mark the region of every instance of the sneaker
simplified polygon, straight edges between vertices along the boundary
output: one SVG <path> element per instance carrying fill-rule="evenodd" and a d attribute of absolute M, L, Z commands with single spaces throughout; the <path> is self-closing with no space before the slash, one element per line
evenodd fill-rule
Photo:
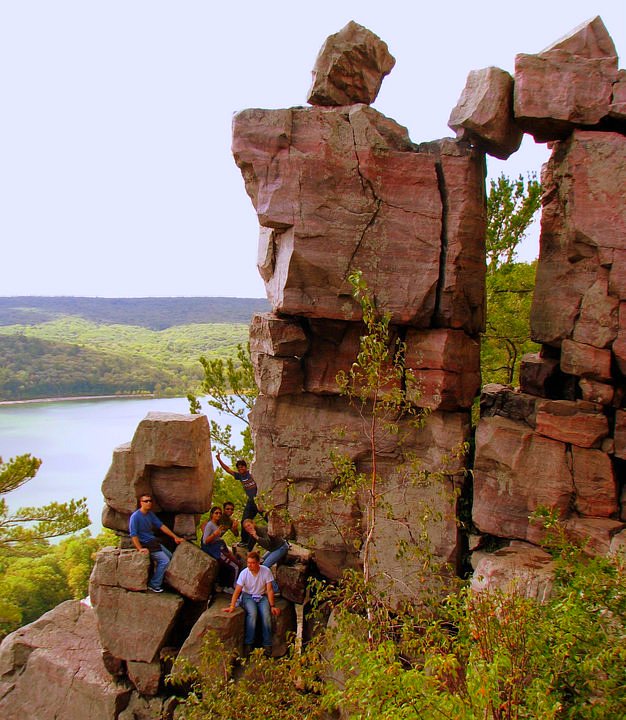
<path fill-rule="evenodd" d="M 221 593 L 223 590 L 222 586 L 216 584 L 214 588 L 214 591 L 217 593 Z"/>
<path fill-rule="evenodd" d="M 163 588 L 156 588 L 149 585 L 148 584 L 148 589 L 153 592 L 156 593 L 161 593 L 164 591 Z"/>
<path fill-rule="evenodd" d="M 226 594 L 231 595 L 234 593 L 234 588 L 232 587 L 224 587 L 222 590 L 222 592 Z"/>

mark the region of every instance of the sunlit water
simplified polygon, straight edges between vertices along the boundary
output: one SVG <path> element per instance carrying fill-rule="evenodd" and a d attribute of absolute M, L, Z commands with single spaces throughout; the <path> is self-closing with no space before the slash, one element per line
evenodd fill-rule
<path fill-rule="evenodd" d="M 111 399 L 46 402 L 0 406 L 0 456 L 5 460 L 28 452 L 44 461 L 35 479 L 5 496 L 11 509 L 32 505 L 42 505 L 54 501 L 62 502 L 86 496 L 92 523 L 90 529 L 94 534 L 100 531 L 103 501 L 100 487 L 110 465 L 114 448 L 131 440 L 139 422 L 151 411 L 189 413 L 189 406 L 186 398 L 151 399 L 118 398 Z M 203 410 L 210 418 L 239 427 L 232 419 L 221 419 L 217 411 L 203 404 Z"/>

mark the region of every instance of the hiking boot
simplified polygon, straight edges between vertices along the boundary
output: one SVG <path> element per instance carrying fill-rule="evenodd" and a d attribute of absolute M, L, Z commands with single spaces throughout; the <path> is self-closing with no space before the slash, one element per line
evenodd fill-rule
<path fill-rule="evenodd" d="M 252 645 L 244 644 L 243 649 L 243 656 L 244 658 L 248 658 L 251 654 L 253 650 L 253 646 Z"/>
<path fill-rule="evenodd" d="M 264 646 L 263 651 L 264 657 L 269 658 L 273 657 L 272 656 L 272 646 Z"/>

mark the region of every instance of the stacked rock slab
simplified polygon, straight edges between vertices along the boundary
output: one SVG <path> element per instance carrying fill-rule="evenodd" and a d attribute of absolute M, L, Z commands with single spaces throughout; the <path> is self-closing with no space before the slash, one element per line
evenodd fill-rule
<path fill-rule="evenodd" d="M 273 503 L 290 518 L 283 529 L 299 542 L 313 548 L 318 569 L 331 579 L 361 562 L 356 547 L 365 532 L 363 496 L 349 502 L 319 502 L 334 487 L 333 452 L 349 457 L 360 473 L 369 471 L 370 456 L 361 414 L 340 394 L 336 374 L 349 369 L 356 358 L 363 329 L 360 306 L 352 297 L 349 275 L 359 269 L 380 309 L 391 314 L 391 335 L 406 342 L 406 364 L 414 370 L 422 392 L 411 395 L 411 402 L 431 412 L 420 431 L 402 420 L 399 434 L 379 433 L 377 465 L 391 513 L 380 519 L 375 531 L 372 571 L 394 578 L 391 590 L 402 597 L 418 594 L 420 584 L 412 552 L 404 562 L 396 559 L 399 544 L 417 545 L 426 528 L 437 559 L 456 565 L 460 554 L 455 504 L 463 482 L 463 461 L 445 459 L 470 438 L 469 409 L 480 385 L 478 335 L 484 324 L 485 165 L 483 152 L 451 138 L 415 146 L 405 128 L 368 106 L 394 62 L 382 40 L 354 22 L 327 40 L 316 63 L 309 101 L 314 107 L 279 110 L 244 109 L 233 120 L 233 153 L 260 222 L 258 265 L 274 312 L 254 317 L 250 335 L 251 352 L 260 393 L 251 416 L 256 456 L 253 472 L 261 491 L 271 493 Z M 413 460 L 432 477 L 417 483 Z M 433 505 L 438 509 L 437 519 L 425 519 Z"/>
<path fill-rule="evenodd" d="M 539 526 L 528 519 L 540 504 L 556 510 L 572 539 L 585 542 L 590 553 L 609 553 L 613 536 L 620 532 L 626 520 L 622 458 L 626 458 L 623 406 L 626 368 L 626 121 L 613 109 L 620 106 L 621 89 L 616 49 L 600 18 L 593 19 L 537 55 L 517 55 L 514 85 L 514 121 L 538 139 L 553 141 L 551 158 L 542 170 L 543 202 L 539 258 L 531 317 L 531 335 L 542 347 L 540 353 L 526 356 L 521 364 L 520 391 L 491 386 L 483 389 L 481 420 L 476 433 L 473 521 L 482 533 L 500 538 L 540 543 L 543 535 Z M 525 550 L 515 550 L 523 565 Z"/>
<path fill-rule="evenodd" d="M 102 485 L 102 491 L 105 501 L 102 519 L 103 526 L 113 530 L 122 537 L 127 537 L 130 514 L 137 509 L 139 496 L 148 493 L 153 499 L 153 511 L 161 516 L 173 530 L 184 537 L 195 538 L 195 529 L 201 513 L 209 511 L 213 488 L 213 472 L 209 426 L 206 416 L 156 412 L 150 412 L 139 424 L 131 442 L 114 449 L 112 463 Z"/>

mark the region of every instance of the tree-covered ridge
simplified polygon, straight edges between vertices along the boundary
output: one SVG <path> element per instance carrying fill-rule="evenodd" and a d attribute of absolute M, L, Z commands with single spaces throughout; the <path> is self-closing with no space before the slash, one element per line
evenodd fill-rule
<path fill-rule="evenodd" d="M 140 393 L 155 393 L 161 395 L 180 395 L 199 385 L 203 370 L 198 362 L 198 356 L 234 358 L 238 344 L 247 342 L 248 324 L 196 324 L 173 327 L 159 332 L 138 326 L 97 324 L 75 317 L 62 317 L 53 321 L 36 325 L 17 325 L 0 327 L 0 401 L 52 397 Z"/>
<path fill-rule="evenodd" d="M 113 298 L 20 296 L 16 297 L 0 297 L 0 325 L 33 325 L 47 322 L 61 316 L 77 316 L 93 322 L 139 326 L 159 330 L 179 325 L 215 323 L 238 324 L 248 325 L 253 314 L 269 310 L 268 301 L 264 298 L 186 297 Z"/>

